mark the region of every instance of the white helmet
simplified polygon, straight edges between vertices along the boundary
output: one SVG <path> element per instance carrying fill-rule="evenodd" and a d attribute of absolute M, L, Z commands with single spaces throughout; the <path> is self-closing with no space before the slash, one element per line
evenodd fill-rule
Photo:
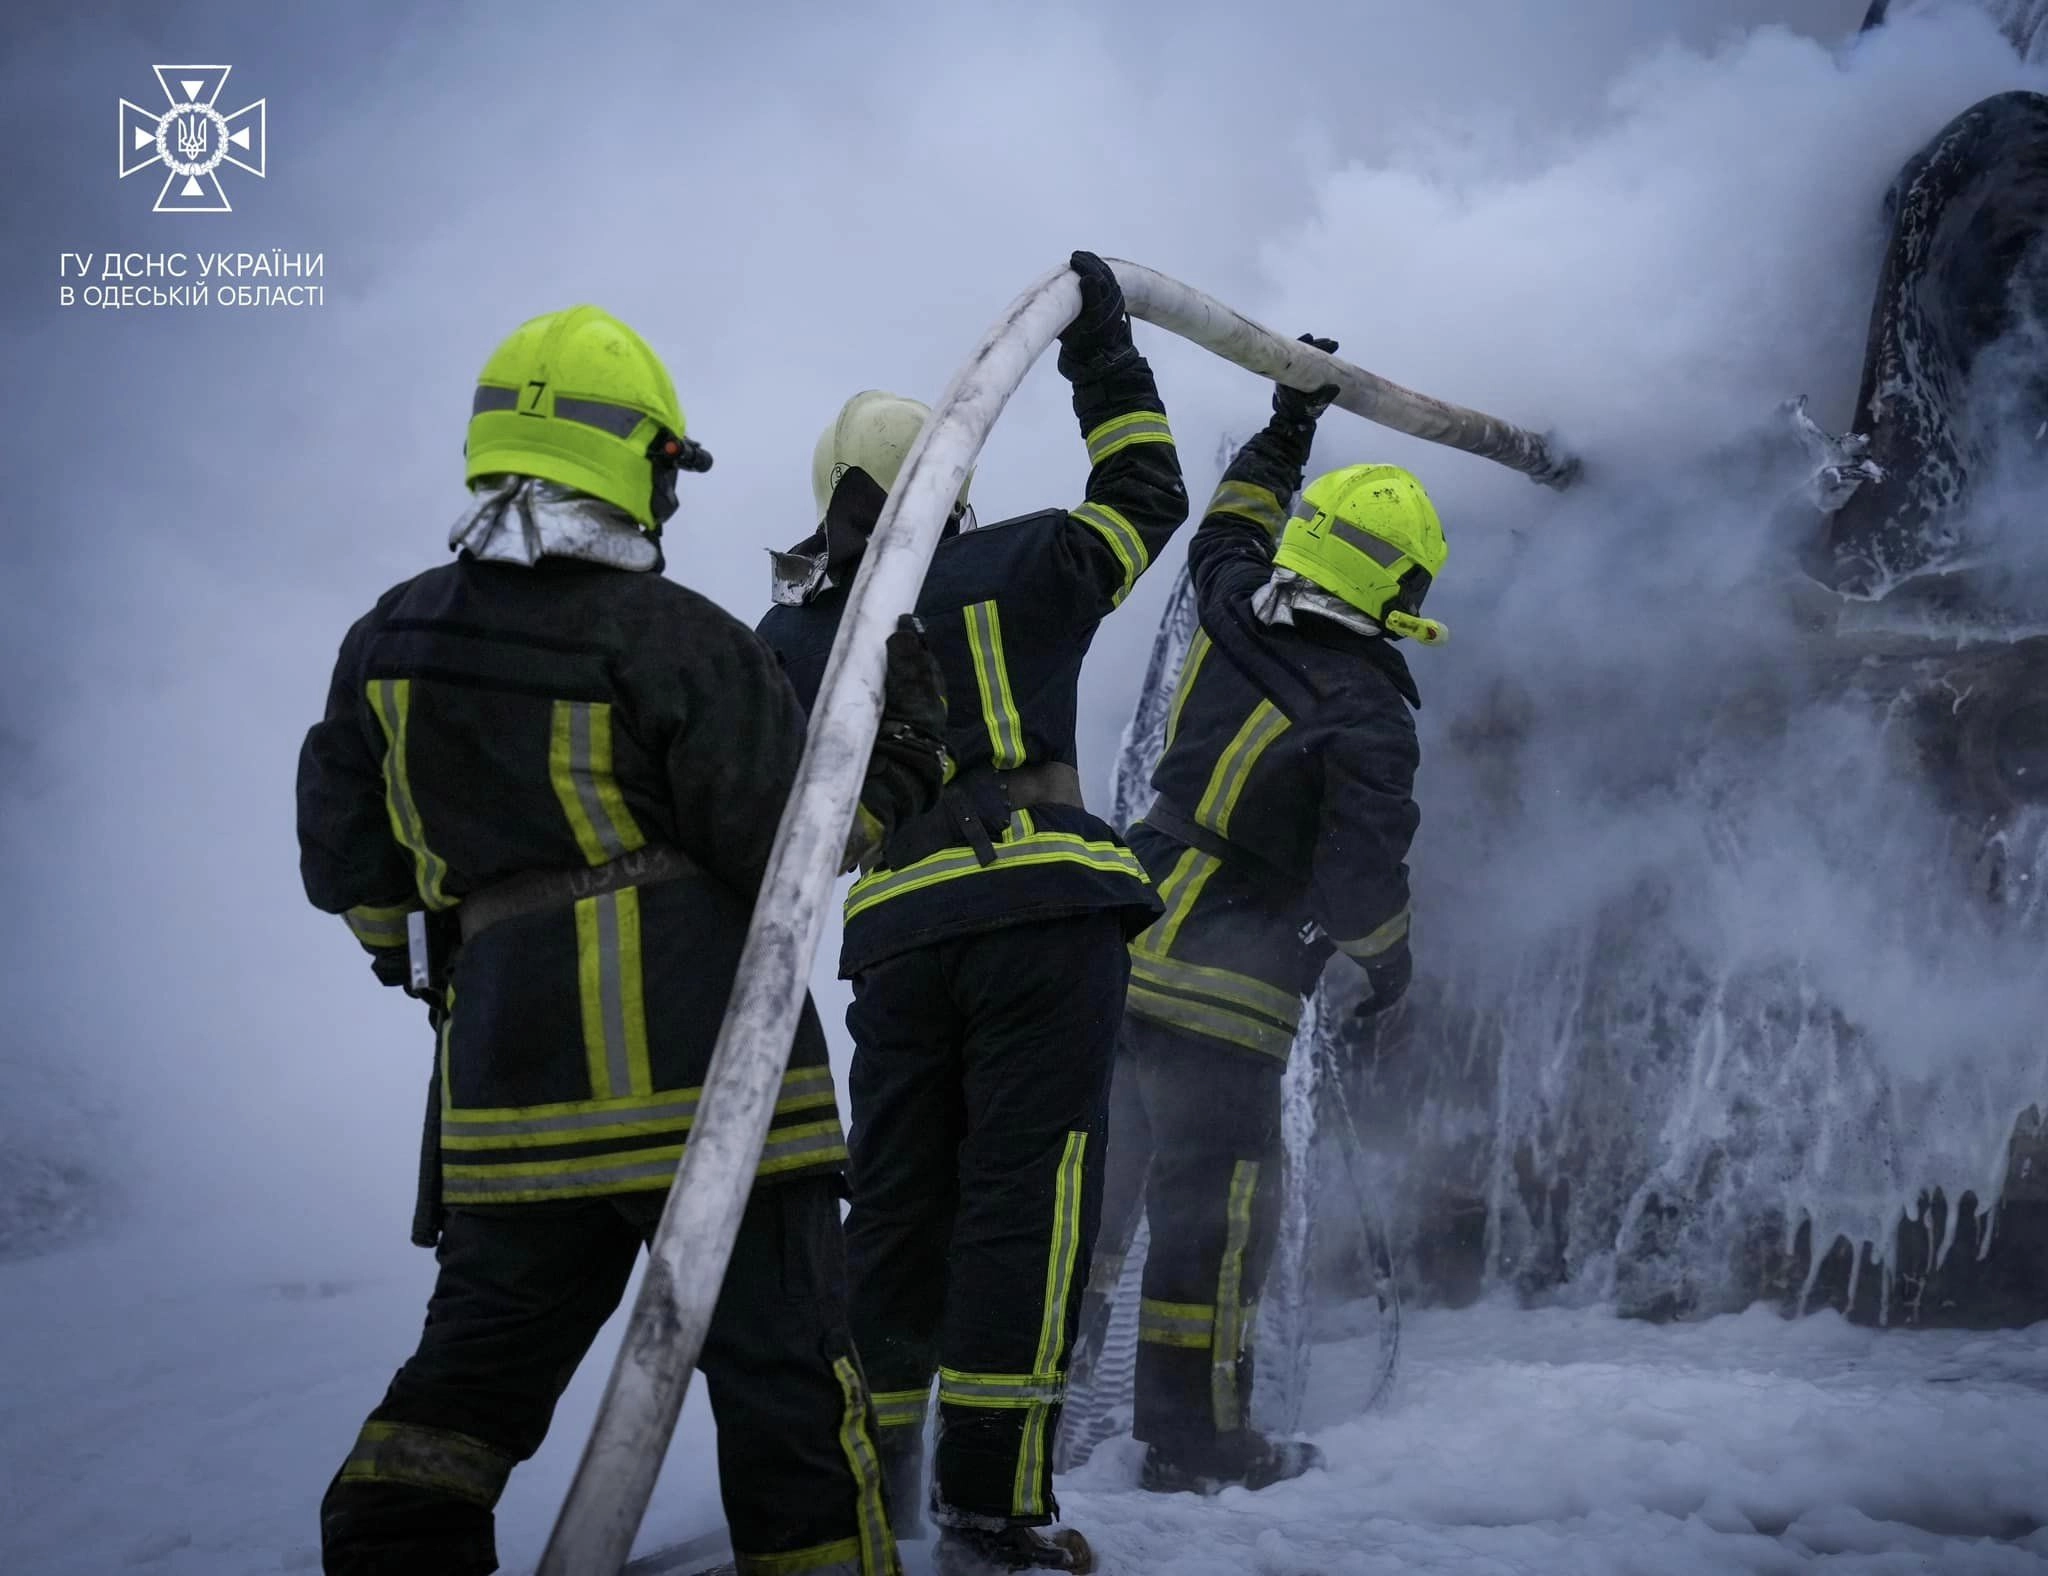
<path fill-rule="evenodd" d="M 857 467 L 867 474 L 885 493 L 891 490 L 931 410 L 921 402 L 882 391 L 869 389 L 850 398 L 817 440 L 813 458 L 813 493 L 819 520 L 826 514 L 832 493 L 848 470 Z M 972 471 L 963 482 L 955 508 L 966 505 Z"/>

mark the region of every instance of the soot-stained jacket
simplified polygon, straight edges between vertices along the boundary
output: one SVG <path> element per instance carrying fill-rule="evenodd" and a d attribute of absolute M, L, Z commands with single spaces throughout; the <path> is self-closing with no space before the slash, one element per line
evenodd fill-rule
<path fill-rule="evenodd" d="M 682 1154 L 752 907 L 804 742 L 805 715 L 774 657 L 748 629 L 706 598 L 662 577 L 547 556 L 530 566 L 464 557 L 394 587 L 345 636 L 322 719 L 307 735 L 298 766 L 298 822 L 304 885 L 315 907 L 344 916 L 387 984 L 403 981 L 407 914 L 456 910 L 465 897 L 523 872 L 593 868 L 657 843 L 681 850 L 695 872 L 501 920 L 463 945 L 455 960 L 441 1048 L 443 1195 L 454 1206 L 667 1188 Z M 764 1178 L 838 1170 L 845 1156 L 820 1024 L 807 1004 L 760 1172 Z"/>
<path fill-rule="evenodd" d="M 1411 709 L 1420 703 L 1404 659 L 1392 642 L 1317 616 L 1299 615 L 1293 624 L 1264 623 L 1252 603 L 1273 573 L 1273 553 L 1302 469 L 1270 429 L 1247 442 L 1226 472 L 1189 549 L 1201 626 L 1191 643 L 1169 717 L 1166 745 L 1152 778 L 1159 802 L 1129 833 L 1157 885 L 1165 913 L 1134 945 L 1130 1010 L 1186 1032 L 1285 1058 L 1305 999 L 1334 948 L 1358 960 L 1381 993 L 1398 993 L 1408 974 L 1409 891 L 1405 859 L 1420 818 L 1411 792 L 1420 754 Z"/>
<path fill-rule="evenodd" d="M 949 713 L 948 746 L 962 783 L 1027 766 L 1076 764 L 1077 687 L 1081 667 L 1099 622 L 1121 603 L 1187 517 L 1188 503 L 1173 442 L 1149 366 L 1133 351 L 1104 374 L 1075 383 L 1072 402 L 1092 463 L 1084 501 L 1071 510 L 1050 509 L 945 538 L 936 551 L 916 607 L 945 678 Z M 883 863 L 856 880 L 847 898 L 841 972 L 849 977 L 887 956 L 949 936 L 1096 909 L 1124 909 L 1134 932 L 1159 911 L 1143 867 L 1107 824 L 1077 805 L 1003 800 L 982 853 L 955 838 L 933 851 L 893 841 Z M 779 654 L 806 707 L 814 702 L 845 603 L 845 589 L 886 497 L 857 469 L 839 483 L 820 533 L 801 548 L 829 556 L 832 583 L 812 589 L 802 603 L 771 608 L 758 631 Z"/>

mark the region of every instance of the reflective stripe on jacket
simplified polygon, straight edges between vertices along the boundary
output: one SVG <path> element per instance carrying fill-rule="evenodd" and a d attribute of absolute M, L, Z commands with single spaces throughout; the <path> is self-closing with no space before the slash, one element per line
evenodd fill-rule
<path fill-rule="evenodd" d="M 1049 510 L 948 537 L 939 544 L 916 607 L 947 682 L 950 754 L 960 769 L 1076 762 L 1077 689 L 1081 667 L 1099 622 L 1121 603 L 1187 517 L 1187 501 L 1174 445 L 1149 367 L 1135 355 L 1104 377 L 1075 385 L 1072 403 L 1092 462 L 1085 501 L 1071 510 Z M 1094 909 L 1125 908 L 1134 930 L 1159 911 L 1140 863 L 1105 822 L 1074 806 L 1020 804 L 988 826 L 995 859 L 984 865 L 964 841 L 898 869 L 879 867 L 854 884 L 847 901 L 842 973 L 945 936 Z M 783 662 L 806 706 L 814 701 L 846 598 L 843 584 L 819 588 L 803 605 L 774 607 L 758 626 Z M 862 536 L 873 519 L 853 523 Z"/>
<path fill-rule="evenodd" d="M 1269 451 L 1264 434 L 1245 445 L 1226 473 L 1189 549 L 1200 618 L 1168 716 L 1166 745 L 1151 781 L 1167 809 L 1130 831 L 1160 893 L 1163 917 L 1134 942 L 1130 1010 L 1157 1022 L 1263 1054 L 1287 1055 L 1305 998 L 1333 949 L 1374 971 L 1407 945 L 1409 902 L 1406 856 L 1420 818 L 1411 793 L 1419 755 L 1411 708 L 1418 703 L 1405 662 L 1391 643 L 1309 615 L 1292 625 L 1266 625 L 1252 613 L 1252 596 L 1265 585 L 1299 472 Z"/>
<path fill-rule="evenodd" d="M 660 577 L 545 557 L 532 567 L 463 558 L 395 587 L 344 639 L 324 718 L 307 735 L 298 782 L 302 877 L 315 906 L 343 915 L 388 980 L 410 909 L 451 910 L 469 894 L 524 871 L 595 867 L 652 843 L 674 844 L 698 865 L 691 875 L 511 917 L 477 935 L 456 957 L 443 1040 L 442 1172 L 449 1203 L 501 1202 L 666 1188 L 674 1173 L 725 1008 L 752 903 L 803 744 L 804 716 L 773 656 L 747 628 L 702 597 Z M 765 1177 L 837 1170 L 845 1158 L 820 1025 L 807 1005 L 760 1173 Z"/>

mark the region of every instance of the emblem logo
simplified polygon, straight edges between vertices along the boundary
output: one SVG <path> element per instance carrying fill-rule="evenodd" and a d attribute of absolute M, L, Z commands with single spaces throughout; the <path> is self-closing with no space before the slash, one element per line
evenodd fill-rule
<path fill-rule="evenodd" d="M 266 99 L 258 99 L 232 114 L 224 114 L 217 105 L 232 68 L 225 65 L 158 65 L 153 68 L 168 107 L 157 111 L 120 99 L 120 178 L 160 163 L 169 171 L 154 206 L 154 212 L 210 213 L 232 211 L 218 172 L 227 163 L 263 179 L 266 172 Z"/>

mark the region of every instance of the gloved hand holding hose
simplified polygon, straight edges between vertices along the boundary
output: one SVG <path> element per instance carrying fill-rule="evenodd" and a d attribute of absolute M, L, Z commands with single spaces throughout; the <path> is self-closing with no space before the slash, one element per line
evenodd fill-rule
<path fill-rule="evenodd" d="M 948 770 L 945 743 L 946 703 L 942 670 L 923 640 L 922 627 L 914 616 L 904 615 L 886 643 L 887 658 L 882 715 L 853 827 L 840 866 L 841 875 L 884 846 L 897 827 L 935 807 Z"/>
<path fill-rule="evenodd" d="M 1071 253 L 1070 265 L 1080 282 L 1081 305 L 1074 319 L 1059 335 L 1061 345 L 1057 370 L 1070 382 L 1081 382 L 1102 376 L 1136 354 L 1126 302 L 1116 274 L 1098 255 L 1084 250 Z"/>
<path fill-rule="evenodd" d="M 1308 394 L 1281 383 L 1276 386 L 1272 404 L 1273 414 L 1266 431 L 1276 440 L 1274 446 L 1278 456 L 1292 461 L 1298 470 L 1306 468 L 1318 420 L 1341 391 L 1336 384 L 1327 384 Z M 1339 347 L 1336 340 L 1303 333 L 1299 341 L 1333 355 Z"/>

